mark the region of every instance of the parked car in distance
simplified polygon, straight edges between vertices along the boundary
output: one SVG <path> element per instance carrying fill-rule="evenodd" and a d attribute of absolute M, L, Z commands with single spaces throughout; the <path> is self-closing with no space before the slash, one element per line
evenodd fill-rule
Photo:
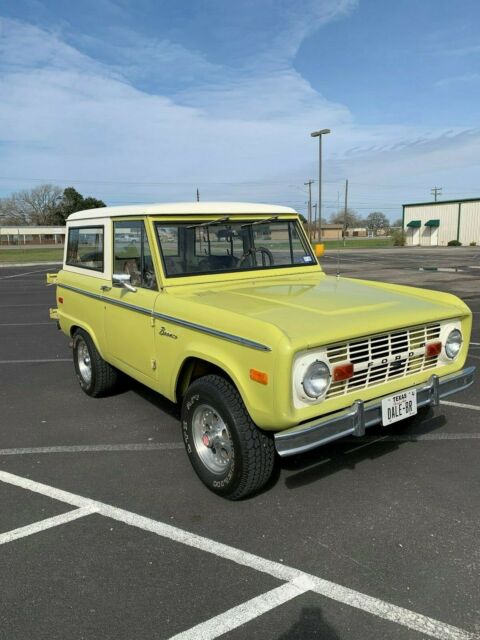
<path fill-rule="evenodd" d="M 326 275 L 317 260 L 296 211 L 290 208 L 261 204 L 202 202 L 100 208 L 71 214 L 67 222 L 67 238 L 63 268 L 48 278 L 57 285 L 57 307 L 50 311 L 64 333 L 72 339 L 74 367 L 82 390 L 95 398 L 113 392 L 121 374 L 126 374 L 181 405 L 181 428 L 186 451 L 196 473 L 209 489 L 233 500 L 258 492 L 270 479 L 276 456 L 299 454 L 346 435 L 363 436 L 366 428 L 379 423 L 387 425 L 413 417 L 420 408 L 439 404 L 439 400 L 471 385 L 475 368 L 465 368 L 473 315 L 461 300 L 450 294 L 416 288 Z"/>

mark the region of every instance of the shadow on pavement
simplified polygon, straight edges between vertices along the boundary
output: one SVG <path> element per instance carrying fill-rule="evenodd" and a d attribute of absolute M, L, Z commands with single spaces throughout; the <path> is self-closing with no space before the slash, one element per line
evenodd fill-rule
<path fill-rule="evenodd" d="M 445 425 L 447 421 L 443 415 L 433 416 L 433 412 L 429 411 L 423 420 L 415 420 L 402 427 L 391 428 L 387 430 L 381 427 L 375 427 L 368 429 L 364 438 L 356 438 L 350 437 L 324 446 L 302 455 L 281 459 L 281 468 L 292 472 L 285 480 L 286 488 L 295 489 L 314 482 L 345 469 L 354 469 L 356 465 L 367 459 L 374 459 L 386 455 L 399 448 L 407 442 L 413 442 L 408 438 L 427 434 Z M 401 438 L 395 439 L 388 439 L 405 436 L 404 442 Z"/>
<path fill-rule="evenodd" d="M 279 636 L 277 640 L 308 640 L 312 639 L 325 640 L 340 640 L 340 636 L 336 632 L 325 620 L 322 615 L 320 607 L 304 607 L 301 612 L 299 620 L 294 623 L 292 627 L 283 634 Z"/>

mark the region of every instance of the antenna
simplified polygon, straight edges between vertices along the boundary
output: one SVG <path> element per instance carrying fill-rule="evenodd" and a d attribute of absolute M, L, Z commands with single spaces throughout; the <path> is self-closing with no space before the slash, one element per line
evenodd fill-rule
<path fill-rule="evenodd" d="M 200 195 L 198 187 L 196 190 L 196 199 L 198 203 L 200 200 Z"/>

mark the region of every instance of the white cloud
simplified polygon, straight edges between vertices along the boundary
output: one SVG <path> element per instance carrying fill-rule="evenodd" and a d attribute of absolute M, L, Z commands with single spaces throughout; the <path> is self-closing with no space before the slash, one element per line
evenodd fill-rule
<path fill-rule="evenodd" d="M 351 0 L 306 1 L 303 21 L 285 12 L 282 17 L 286 24 L 269 50 L 236 69 L 208 61 L 203 54 L 165 40 L 146 39 L 124 31 L 103 47 L 103 64 L 65 42 L 60 34 L 48 32 L 32 25 L 0 19 L 0 156 L 3 174 L 23 178 L 35 177 L 75 183 L 84 191 L 113 202 L 182 199 L 193 196 L 195 186 L 200 185 L 203 198 L 284 201 L 302 204 L 306 198 L 301 186 L 306 178 L 316 176 L 316 147 L 308 132 L 327 125 L 334 131 L 326 141 L 325 180 L 349 179 L 377 188 L 388 181 L 420 187 L 440 175 L 473 182 L 472 172 L 479 160 L 479 132 L 463 132 L 457 127 L 452 133 L 401 126 L 359 126 L 347 106 L 325 100 L 293 68 L 291 59 L 304 37 L 314 29 L 351 9 Z M 184 72 L 183 88 L 167 95 L 138 87 L 147 73 L 150 86 L 156 73 L 159 86 L 164 86 Z M 413 199 L 411 193 L 404 190 L 403 196 L 390 189 L 385 197 L 401 201 Z M 336 198 L 337 185 L 326 184 L 325 199 Z M 170 183 L 152 187 L 128 184 L 133 182 Z M 3 183 L 6 188 L 24 187 L 25 183 Z M 117 44 L 121 34 L 125 43 L 123 48 Z M 126 183 L 116 187 L 108 181 Z M 365 187 L 366 197 L 373 192 Z M 456 178 L 452 166 L 458 167 Z"/>
<path fill-rule="evenodd" d="M 476 73 L 469 73 L 443 78 L 435 82 L 436 87 L 451 87 L 452 85 L 478 83 L 480 79 L 480 74 Z"/>

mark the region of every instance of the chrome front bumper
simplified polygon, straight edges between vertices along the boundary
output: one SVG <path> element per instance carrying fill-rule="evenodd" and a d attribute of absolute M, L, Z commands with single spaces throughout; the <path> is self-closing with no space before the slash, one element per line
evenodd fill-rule
<path fill-rule="evenodd" d="M 385 396 L 366 402 L 358 400 L 349 408 L 277 433 L 275 435 L 275 444 L 278 454 L 283 457 L 305 452 L 319 446 L 348 435 L 361 436 L 365 434 L 365 429 L 380 423 L 382 419 L 382 399 L 391 395 Z M 441 377 L 434 375 L 426 383 L 408 388 L 417 390 L 417 407 L 432 406 L 438 405 L 441 399 L 467 388 L 472 384 L 474 379 L 475 367 L 469 367 L 456 373 Z"/>

